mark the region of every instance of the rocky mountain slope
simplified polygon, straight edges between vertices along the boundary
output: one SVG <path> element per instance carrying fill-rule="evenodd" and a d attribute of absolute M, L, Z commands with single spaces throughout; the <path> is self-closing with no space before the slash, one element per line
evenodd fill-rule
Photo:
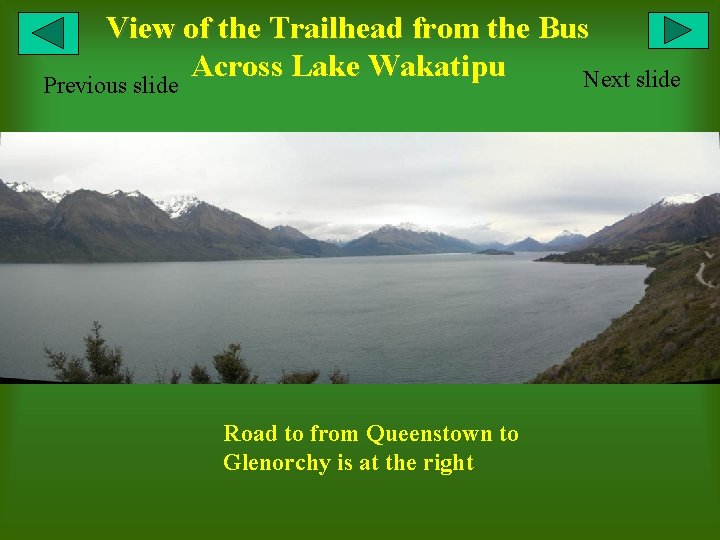
<path fill-rule="evenodd" d="M 125 192 L 118 190 L 105 194 L 89 190 L 79 190 L 72 193 L 62 194 L 37 190 L 25 184 L 5 184 L 0 181 L 0 262 L 100 262 L 228 260 L 250 258 L 279 258 L 336 256 L 340 254 L 338 246 L 310 238 L 295 229 L 283 226 L 272 231 L 237 213 L 216 207 L 191 196 L 177 196 L 168 202 L 154 201 L 137 191 Z"/>
<path fill-rule="evenodd" d="M 17 193 L 24 202 L 28 205 L 29 209 L 43 221 L 49 220 L 56 205 L 67 194 L 62 194 L 57 192 L 37 190 L 26 183 L 12 183 L 7 183 L 7 187 Z"/>
<path fill-rule="evenodd" d="M 16 192 L 0 181 L 0 262 L 66 262 L 80 260 L 84 257 L 83 252 L 71 242 L 61 236 L 57 237 L 45 227 L 46 215 L 44 208 L 35 201 L 35 196 Z"/>
<path fill-rule="evenodd" d="M 585 248 L 599 246 L 618 247 L 639 246 L 651 243 L 680 241 L 689 242 L 700 238 L 720 235 L 720 194 L 706 196 L 694 195 L 685 195 L 665 198 L 641 212 L 630 215 L 616 223 L 606 227 L 589 237 L 580 247 Z"/>
<path fill-rule="evenodd" d="M 45 226 L 53 236 L 65 238 L 83 251 L 85 260 L 96 262 L 131 261 L 158 261 L 201 260 L 210 256 L 212 252 L 197 239 L 185 234 L 179 226 L 147 197 L 141 194 L 116 191 L 108 195 L 88 190 L 79 190 L 63 198 Z"/>

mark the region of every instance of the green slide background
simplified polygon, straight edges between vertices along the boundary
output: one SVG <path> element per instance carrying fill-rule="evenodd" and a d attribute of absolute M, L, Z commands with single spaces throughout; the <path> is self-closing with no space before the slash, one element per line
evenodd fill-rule
<path fill-rule="evenodd" d="M 537 387 L 524 385 L 310 386 L 103 386 L 0 386 L 0 538 L 137 538 L 301 534 L 319 538 L 424 537 L 461 533 L 516 538 L 707 537 L 717 533 L 720 490 L 720 388 L 702 385 Z M 5 2 L 0 6 L 3 83 L 0 87 L 0 130 L 5 131 L 307 131 L 555 131 L 720 131 L 717 8 L 715 2 L 596 2 L 430 3 L 363 2 L 341 7 L 331 2 L 254 4 L 213 1 L 202 3 L 175 2 L 172 7 L 148 6 L 143 2 Z M 312 21 L 323 15 L 345 15 L 351 20 L 378 21 L 423 15 L 437 22 L 485 22 L 496 15 L 532 24 L 540 14 L 590 25 L 591 39 L 579 41 L 317 41 L 200 41 L 138 42 L 114 40 L 103 17 L 133 15 L 152 21 L 186 23 L 205 17 L 236 16 L 261 23 L 274 14 Z M 448 58 L 463 54 L 507 61 L 509 77 L 472 84 L 462 79 L 377 79 L 369 73 L 355 80 L 237 79 L 190 79 L 199 54 L 218 60 L 285 59 L 297 52 L 315 60 L 332 53 L 351 58 L 385 52 Z M 351 445 L 246 445 L 222 443 L 226 422 L 259 429 L 273 423 L 307 430 L 316 423 L 328 428 L 365 428 L 373 422 L 396 428 L 512 427 L 520 431 L 520 441 L 487 445 L 409 444 L 377 448 L 364 441 Z M 473 453 L 478 469 L 445 477 L 436 473 L 330 472 L 323 478 L 310 473 L 230 473 L 221 467 L 224 454 L 244 451 L 261 456 L 314 454 L 325 457 L 360 457 L 398 453 L 408 457 Z M 23 57 L 17 55 L 17 11 L 80 11 L 80 55 L 65 57 Z M 711 11 L 711 49 L 703 51 L 651 51 L 647 49 L 647 10 Z M 43 75 L 65 80 L 135 80 L 143 74 L 167 75 L 181 84 L 177 96 L 43 95 Z M 583 89 L 582 69 L 637 72 L 667 68 L 683 77 L 680 89 Z"/>
<path fill-rule="evenodd" d="M 230 131 L 426 131 L 716 131 L 719 113 L 716 96 L 720 94 L 717 54 L 712 45 L 719 42 L 717 25 L 711 24 L 710 50 L 648 50 L 647 11 L 712 11 L 710 21 L 715 22 L 716 3 L 707 1 L 599 2 L 542 1 L 465 3 L 456 1 L 397 3 L 373 0 L 346 5 L 333 2 L 255 4 L 214 1 L 200 3 L 180 1 L 168 7 L 135 0 L 119 2 L 4 2 L 2 8 L 3 85 L 0 89 L 0 112 L 5 130 L 56 131 L 68 130 L 109 131 L 162 130 Z M 504 16 L 510 21 L 530 23 L 534 37 L 539 31 L 538 16 L 554 16 L 562 22 L 589 24 L 590 38 L 583 40 L 488 40 L 415 40 L 407 37 L 416 16 L 424 16 L 432 22 L 476 22 L 482 26 L 495 17 Z M 357 79 L 190 77 L 202 53 L 210 61 L 282 60 L 288 66 L 292 54 L 304 54 L 307 61 L 326 59 L 329 54 L 362 61 L 363 70 Z M 475 85 L 463 78 L 378 78 L 371 72 L 367 54 L 396 54 L 409 55 L 425 54 L 429 59 L 448 60 L 465 53 L 478 60 L 505 60 L 508 69 L 506 78 L 486 79 Z M 352 22 L 390 22 L 396 16 L 403 16 L 406 30 L 404 40 L 273 40 L 266 21 L 272 15 L 289 16 L 298 21 L 317 22 L 321 16 L 345 15 Z M 24 11 L 80 11 L 80 54 L 76 56 L 25 57 L 17 55 L 17 12 Z M 60 80 L 135 81 L 144 74 L 165 75 L 181 84 L 178 95 L 44 95 L 44 75 Z M 584 69 L 612 73 L 640 74 L 646 69 L 669 70 L 683 79 L 676 89 L 584 88 Z M 198 22 L 206 15 L 216 20 L 236 15 L 242 21 L 262 23 L 266 33 L 259 40 L 183 39 L 181 25 Z M 116 40 L 106 16 L 137 16 L 140 22 L 174 22 L 179 25 L 172 40 Z"/>
<path fill-rule="evenodd" d="M 1 535 L 6 538 L 41 538 L 62 532 L 75 538 L 180 537 L 258 534 L 269 538 L 299 532 L 320 538 L 418 537 L 461 532 L 505 537 L 602 538 L 608 537 L 705 538 L 716 528 L 720 494 L 718 424 L 719 388 L 696 386 L 572 386 L 568 387 L 419 385 L 415 386 L 143 386 L 129 387 L 0 387 L 3 402 Z M 473 454 L 477 470 L 444 476 L 434 472 L 328 472 L 323 477 L 307 472 L 227 472 L 221 462 L 232 451 L 261 457 L 305 455 L 359 457 L 396 454 L 419 458 L 440 454 Z M 377 423 L 389 428 L 513 427 L 521 434 L 516 443 L 372 445 L 362 438 L 366 427 Z M 281 432 L 287 425 L 307 431 L 315 423 L 326 428 L 357 428 L 362 436 L 357 444 L 283 443 L 223 443 L 226 422 L 258 430 L 276 422 Z"/>

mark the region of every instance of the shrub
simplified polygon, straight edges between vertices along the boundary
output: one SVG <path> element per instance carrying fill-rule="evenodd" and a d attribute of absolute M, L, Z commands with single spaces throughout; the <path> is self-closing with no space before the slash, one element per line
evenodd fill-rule
<path fill-rule="evenodd" d="M 165 384 L 169 381 L 166 373 L 166 367 L 161 374 L 159 370 L 156 365 L 156 374 L 155 384 Z M 181 372 L 176 371 L 173 367 L 169 380 L 170 384 L 179 384 L 181 377 Z"/>
<path fill-rule="evenodd" d="M 82 359 L 74 357 L 68 360 L 67 354 L 62 352 L 57 353 L 46 347 L 44 347 L 45 355 L 49 360 L 48 366 L 55 371 L 55 377 L 59 382 L 74 383 L 89 383 L 90 374 L 85 367 Z"/>
<path fill-rule="evenodd" d="M 55 376 L 58 381 L 72 383 L 119 384 L 129 384 L 133 382 L 133 374 L 126 368 L 122 367 L 123 359 L 120 347 L 109 348 L 101 334 L 102 326 L 99 322 L 93 321 L 89 335 L 84 338 L 85 348 L 85 357 L 81 358 L 73 356 L 69 359 L 65 352 L 55 352 L 47 347 L 44 349 L 46 357 L 49 361 L 48 366 L 55 371 Z M 88 367 L 84 367 L 87 361 Z"/>
<path fill-rule="evenodd" d="M 191 384 L 209 384 L 213 382 L 205 367 L 201 367 L 197 363 L 191 368 L 190 379 Z"/>
<path fill-rule="evenodd" d="M 311 370 L 309 371 L 296 371 L 287 373 L 283 371 L 283 375 L 277 382 L 280 384 L 313 384 L 319 377 L 319 370 Z"/>
<path fill-rule="evenodd" d="M 332 384 L 349 384 L 349 374 L 343 373 L 336 367 L 333 372 L 329 375 L 329 379 Z"/>
<path fill-rule="evenodd" d="M 213 364 L 218 373 L 220 378 L 220 382 L 228 384 L 253 384 L 257 383 L 257 375 L 253 376 L 249 367 L 245 364 L 245 359 L 240 355 L 241 347 L 239 343 L 235 343 L 229 345 L 224 351 L 213 356 Z"/>

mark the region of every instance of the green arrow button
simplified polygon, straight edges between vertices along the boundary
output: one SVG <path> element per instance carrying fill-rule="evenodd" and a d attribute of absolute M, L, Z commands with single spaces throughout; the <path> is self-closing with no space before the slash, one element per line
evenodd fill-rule
<path fill-rule="evenodd" d="M 18 55 L 79 55 L 79 12 L 18 12 Z"/>

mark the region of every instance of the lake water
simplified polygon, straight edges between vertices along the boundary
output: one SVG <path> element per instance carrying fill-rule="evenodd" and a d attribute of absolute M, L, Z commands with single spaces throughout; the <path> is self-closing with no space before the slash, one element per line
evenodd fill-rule
<path fill-rule="evenodd" d="M 241 342 L 247 362 L 263 381 L 273 382 L 286 370 L 319 368 L 322 382 L 336 366 L 350 375 L 352 383 L 489 383 L 526 381 L 543 369 L 564 360 L 574 348 L 606 328 L 614 318 L 629 310 L 643 295 L 648 268 L 636 266 L 590 266 L 532 262 L 540 253 L 492 256 L 466 254 L 224 262 L 51 265 L 0 265 L 0 376 L 52 379 L 42 345 L 79 355 L 92 320 L 101 321 L 109 344 L 122 346 L 126 366 L 134 369 L 136 382 L 153 382 L 157 371 L 181 370 L 184 383 L 194 362 L 207 365 L 212 374 L 212 356 L 231 342 Z"/>

